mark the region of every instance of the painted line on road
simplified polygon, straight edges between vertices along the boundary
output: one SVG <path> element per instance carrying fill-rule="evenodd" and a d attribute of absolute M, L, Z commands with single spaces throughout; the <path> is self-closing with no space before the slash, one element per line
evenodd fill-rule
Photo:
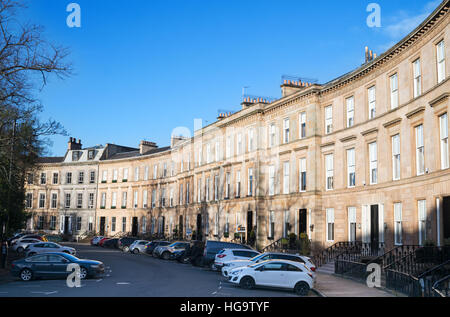
<path fill-rule="evenodd" d="M 51 295 L 59 292 L 57 291 L 52 291 L 50 292 L 32 292 L 30 293 L 36 294 L 40 294 Z"/>
<path fill-rule="evenodd" d="M 115 284 L 120 285 L 129 285 L 132 283 L 126 282 L 118 282 Z"/>

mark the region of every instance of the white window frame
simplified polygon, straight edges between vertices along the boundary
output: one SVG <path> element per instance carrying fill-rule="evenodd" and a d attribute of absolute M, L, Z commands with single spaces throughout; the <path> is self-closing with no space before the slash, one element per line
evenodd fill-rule
<path fill-rule="evenodd" d="M 449 157 L 448 136 L 448 115 L 449 114 L 445 113 L 440 116 L 439 115 L 440 133 L 440 139 L 441 161 L 441 169 L 445 169 L 449 168 Z"/>
<path fill-rule="evenodd" d="M 299 115 L 299 138 L 302 139 L 306 138 L 306 112 L 301 112 Z"/>
<path fill-rule="evenodd" d="M 357 232 L 357 221 L 356 214 L 357 212 L 356 207 L 348 207 L 348 241 L 351 242 L 355 242 L 357 237 L 356 238 Z M 352 226 L 354 226 L 355 233 L 355 237 L 352 237 Z"/>
<path fill-rule="evenodd" d="M 421 88 L 422 83 L 421 68 L 421 63 L 420 58 L 413 62 L 413 94 L 414 98 L 419 97 L 422 93 L 422 86 Z"/>
<path fill-rule="evenodd" d="M 369 144 L 369 173 L 370 185 L 373 185 L 378 184 L 378 149 L 377 142 L 373 142 Z"/>
<path fill-rule="evenodd" d="M 353 149 L 349 149 L 346 151 L 347 157 L 347 184 L 348 188 L 352 188 L 356 186 L 356 165 L 355 152 L 355 148 L 351 148 Z M 352 179 L 352 174 L 353 176 L 353 184 L 351 183 Z"/>
<path fill-rule="evenodd" d="M 254 183 L 253 168 L 249 168 L 248 171 L 248 178 L 247 191 L 247 195 L 249 196 L 253 196 L 254 188 Z"/>
<path fill-rule="evenodd" d="M 440 83 L 444 81 L 446 77 L 446 73 L 445 54 L 445 44 L 444 40 L 442 40 L 436 45 L 436 49 L 437 53 L 436 52 L 437 63 L 437 67 L 438 83 Z"/>
<path fill-rule="evenodd" d="M 335 220 L 334 209 L 332 208 L 327 208 L 326 211 L 326 236 L 327 242 L 333 242 L 335 239 Z M 330 232 L 330 224 L 332 224 L 331 229 L 332 227 L 332 232 Z M 332 235 L 331 237 L 329 236 Z"/>
<path fill-rule="evenodd" d="M 269 148 L 271 148 L 275 146 L 276 144 L 276 127 L 275 123 L 271 123 L 269 126 Z"/>
<path fill-rule="evenodd" d="M 326 169 L 325 186 L 327 191 L 330 191 L 334 189 L 334 155 L 332 154 L 329 154 L 325 155 L 325 171 Z"/>
<path fill-rule="evenodd" d="M 423 124 L 422 124 L 415 127 L 416 143 L 416 173 L 419 177 L 419 175 L 423 175 L 425 172 L 425 162 L 424 141 L 424 133 Z"/>
<path fill-rule="evenodd" d="M 333 110 L 332 105 L 325 107 L 324 114 L 325 112 L 325 134 L 331 134 L 333 131 Z"/>
<path fill-rule="evenodd" d="M 399 102 L 398 80 L 398 73 L 396 73 L 391 76 L 390 77 L 390 89 L 391 105 L 391 109 L 395 109 L 398 108 Z"/>
<path fill-rule="evenodd" d="M 394 243 L 397 247 L 403 245 L 402 232 L 402 203 L 394 203 Z"/>
<path fill-rule="evenodd" d="M 400 145 L 401 147 L 400 138 L 400 134 L 395 134 L 397 135 L 392 136 L 392 162 L 393 180 L 395 181 L 400 180 L 401 176 L 401 162 Z"/>
<path fill-rule="evenodd" d="M 352 96 L 346 99 L 347 117 L 346 124 L 347 128 L 353 127 L 354 125 L 354 96 Z"/>
<path fill-rule="evenodd" d="M 283 144 L 285 144 L 289 143 L 290 139 L 290 122 L 289 118 L 287 118 L 283 120 Z"/>
<path fill-rule="evenodd" d="M 374 119 L 376 116 L 376 86 L 371 86 L 373 87 L 368 88 L 368 103 L 369 117 L 368 115 L 369 120 Z"/>
<path fill-rule="evenodd" d="M 306 192 L 307 188 L 307 163 L 306 158 L 301 158 L 299 161 L 299 192 Z M 305 173 L 305 177 L 304 182 L 302 176 L 304 172 Z"/>
<path fill-rule="evenodd" d="M 271 196 L 275 195 L 275 167 L 273 166 L 269 166 L 269 196 Z"/>
<path fill-rule="evenodd" d="M 283 163 L 283 194 L 289 194 L 290 192 L 290 162 L 288 161 Z"/>
<path fill-rule="evenodd" d="M 116 208 L 117 206 L 117 192 L 113 192 L 112 194 L 111 205 L 112 208 Z"/>
<path fill-rule="evenodd" d="M 419 245 L 424 245 L 425 242 L 427 238 L 426 230 L 427 231 L 426 227 L 427 223 L 427 215 L 426 204 L 426 200 L 419 200 L 418 203 L 418 227 L 419 241 Z"/>

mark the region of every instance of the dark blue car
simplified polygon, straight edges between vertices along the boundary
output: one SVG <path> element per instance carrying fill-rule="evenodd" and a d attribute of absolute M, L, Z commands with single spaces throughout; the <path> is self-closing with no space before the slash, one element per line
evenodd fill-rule
<path fill-rule="evenodd" d="M 66 277 L 72 272 L 67 270 L 67 266 L 71 263 L 77 263 L 80 267 L 80 278 L 83 279 L 96 276 L 104 273 L 104 265 L 102 262 L 90 260 L 80 259 L 72 255 L 60 252 L 56 252 L 52 253 L 47 253 L 35 255 L 27 258 L 15 261 L 12 263 L 11 270 L 12 275 L 18 277 L 23 281 L 30 281 L 31 279 L 40 277 L 57 279 Z"/>

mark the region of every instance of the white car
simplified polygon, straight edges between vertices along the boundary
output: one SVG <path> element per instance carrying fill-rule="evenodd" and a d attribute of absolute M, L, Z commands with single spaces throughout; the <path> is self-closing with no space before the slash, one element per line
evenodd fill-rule
<path fill-rule="evenodd" d="M 248 260 L 255 257 L 261 253 L 258 252 L 253 250 L 245 249 L 222 249 L 215 257 L 214 266 L 215 268 L 220 270 L 223 266 L 225 262 L 227 262 L 239 260 Z"/>
<path fill-rule="evenodd" d="M 24 239 L 15 243 L 11 248 L 12 248 L 12 250 L 18 253 L 22 253 L 26 248 L 29 244 L 38 243 L 42 242 L 41 240 L 30 238 L 26 239 Z"/>
<path fill-rule="evenodd" d="M 27 257 L 38 254 L 50 252 L 62 252 L 73 255 L 76 255 L 76 250 L 74 249 L 75 248 L 62 246 L 56 243 L 50 242 L 41 242 L 39 243 L 29 244 L 25 250 L 25 253 L 26 257 Z"/>
<path fill-rule="evenodd" d="M 266 253 L 261 254 L 250 259 L 244 260 L 239 260 L 224 262 L 222 269 L 222 275 L 227 278 L 229 273 L 234 268 L 246 266 L 251 265 L 265 261 L 270 260 L 285 260 L 297 262 L 305 264 L 311 272 L 315 275 L 316 268 L 314 264 L 309 257 L 284 253 L 268 252 L 264 252 Z"/>
<path fill-rule="evenodd" d="M 151 241 L 143 240 L 136 240 L 131 244 L 129 248 L 129 252 L 136 254 L 141 253 L 145 253 L 145 246 Z"/>
<path fill-rule="evenodd" d="M 291 289 L 297 294 L 303 296 L 308 295 L 309 291 L 314 287 L 315 279 L 311 271 L 302 263 L 284 260 L 271 260 L 244 267 L 236 268 L 230 271 L 229 280 L 232 284 L 237 284 L 246 289 L 252 289 L 256 286 L 275 288 Z"/>

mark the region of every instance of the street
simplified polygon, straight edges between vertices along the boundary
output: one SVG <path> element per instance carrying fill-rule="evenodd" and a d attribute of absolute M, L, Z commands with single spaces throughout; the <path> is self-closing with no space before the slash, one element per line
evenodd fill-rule
<path fill-rule="evenodd" d="M 80 288 L 68 288 L 64 279 L 58 280 L 34 280 L 30 282 L 15 281 L 0 285 L 0 297 L 126 297 L 299 297 L 290 291 L 261 289 L 249 290 L 242 289 L 230 283 L 217 272 L 210 271 L 206 269 L 181 264 L 175 261 L 165 261 L 145 255 L 135 255 L 117 250 L 78 244 L 66 244 L 77 249 L 77 257 L 82 258 L 102 261 L 105 265 L 106 269 L 104 276 L 92 279 L 82 280 Z M 317 296 L 311 290 L 309 296 Z"/>

